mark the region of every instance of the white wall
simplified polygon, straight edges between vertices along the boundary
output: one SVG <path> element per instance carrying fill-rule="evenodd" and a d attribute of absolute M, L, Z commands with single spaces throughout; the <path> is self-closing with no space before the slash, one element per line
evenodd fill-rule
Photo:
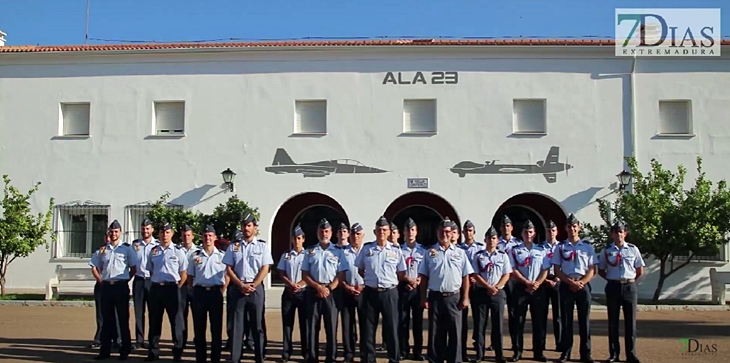
<path fill-rule="evenodd" d="M 500 204 L 512 196 L 526 192 L 542 193 L 561 203 L 566 212 L 575 212 L 583 220 L 596 222 L 595 198 L 608 196 L 630 148 L 630 58 L 614 58 L 612 49 L 599 51 L 569 48 L 536 48 L 521 50 L 491 48 L 471 49 L 449 47 L 422 50 L 372 49 L 318 51 L 238 51 L 234 52 L 113 55 L 0 55 L 0 170 L 11 175 L 16 185 L 25 187 L 38 180 L 44 183 L 34 202 L 41 209 L 51 196 L 59 203 L 88 199 L 113 206 L 111 219 L 123 219 L 124 206 L 156 199 L 167 190 L 182 204 L 208 212 L 229 195 L 219 193 L 220 172 L 229 167 L 237 172 L 236 193 L 262 211 L 261 235 L 268 239 L 276 211 L 289 197 L 309 190 L 330 195 L 342 205 L 351 221 L 372 224 L 394 199 L 407 192 L 405 178 L 430 177 L 430 191 L 445 198 L 456 208 L 462 220 L 471 219 L 483 234 Z M 637 141 L 640 159 L 692 160 L 696 153 L 708 154 L 707 171 L 724 155 L 719 144 L 729 126 L 716 126 L 727 114 L 727 69 L 730 65 L 712 64 L 717 73 L 683 71 L 693 62 L 708 64 L 705 60 L 690 59 L 671 63 L 643 63 L 637 84 L 638 116 Z M 672 88 L 703 101 L 695 105 L 697 127 L 705 131 L 692 140 L 653 141 L 647 131 L 657 112 L 649 107 Z M 462 179 L 448 170 L 462 160 L 531 164 L 543 159 L 552 145 L 560 146 L 560 161 L 575 165 L 568 173 L 558 173 L 558 182 L 550 184 L 540 175 L 468 175 Z M 382 174 L 334 175 L 322 178 L 304 178 L 300 175 L 276 175 L 265 172 L 279 146 L 287 150 L 296 163 L 346 158 L 393 172 Z M 436 98 L 438 102 L 438 133 L 430 137 L 402 137 L 402 106 L 404 98 Z M 540 137 L 517 137 L 512 134 L 512 98 L 547 98 L 548 135 Z M 42 250 L 12 264 L 8 281 L 10 288 L 40 288 L 54 272 L 55 264 L 82 264 L 86 261 L 51 261 L 49 253 Z M 186 100 L 186 137 L 179 139 L 149 139 L 154 100 Z M 292 137 L 295 99 L 328 99 L 328 134 L 322 137 Z M 57 140 L 59 102 L 91 101 L 91 138 L 82 140 Z M 459 85 L 382 85 L 387 71 L 459 71 Z M 705 287 L 695 295 L 710 293 Z"/>

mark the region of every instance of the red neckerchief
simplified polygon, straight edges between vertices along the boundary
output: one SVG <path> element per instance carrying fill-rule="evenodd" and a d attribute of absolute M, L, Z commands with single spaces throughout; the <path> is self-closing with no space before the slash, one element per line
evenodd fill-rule
<path fill-rule="evenodd" d="M 525 267 L 529 266 L 531 262 L 531 257 L 529 249 L 528 251 L 528 255 L 525 259 L 523 263 L 519 263 L 517 260 L 515 251 L 516 250 L 512 249 L 512 254 L 513 258 L 520 268 L 521 267 Z"/>
<path fill-rule="evenodd" d="M 548 257 L 551 261 L 554 255 L 554 246 L 553 246 L 548 242 L 546 242 L 546 248 L 550 249 L 549 250 Z"/>
<path fill-rule="evenodd" d="M 480 270 L 482 273 L 492 270 L 494 266 L 493 262 L 491 260 L 491 256 L 487 253 L 486 252 L 488 264 L 482 266 Z"/>
<path fill-rule="evenodd" d="M 607 252 L 604 248 L 604 256 L 606 260 L 607 264 L 613 267 L 617 267 L 619 264 L 622 258 L 622 256 L 619 248 L 619 252 L 617 253 L 615 263 L 611 263 L 609 259 L 608 258 Z"/>
<path fill-rule="evenodd" d="M 568 254 L 568 256 L 567 258 L 564 252 L 564 247 L 565 243 L 563 243 L 560 247 L 560 254 L 563 261 L 572 261 L 575 257 L 576 253 L 576 249 L 575 249 Z"/>
<path fill-rule="evenodd" d="M 410 266 L 409 267 L 413 264 L 414 260 L 412 256 L 410 256 L 406 258 L 405 262 L 406 266 Z"/>

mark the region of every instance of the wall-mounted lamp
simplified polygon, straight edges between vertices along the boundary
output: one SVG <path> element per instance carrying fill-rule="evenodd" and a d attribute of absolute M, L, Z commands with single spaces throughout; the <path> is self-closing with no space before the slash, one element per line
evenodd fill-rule
<path fill-rule="evenodd" d="M 234 191 L 234 181 L 236 174 L 237 173 L 233 172 L 230 168 L 225 169 L 221 174 L 225 185 L 230 192 Z"/>
<path fill-rule="evenodd" d="M 633 178 L 633 176 L 629 171 L 623 170 L 621 173 L 617 174 L 617 176 L 619 184 L 619 190 L 623 191 L 631 182 Z"/>

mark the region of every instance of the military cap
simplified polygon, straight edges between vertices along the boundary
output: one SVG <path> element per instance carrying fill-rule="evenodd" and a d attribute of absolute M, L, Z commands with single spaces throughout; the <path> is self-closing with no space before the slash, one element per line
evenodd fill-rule
<path fill-rule="evenodd" d="M 444 228 L 453 228 L 453 224 L 454 224 L 449 218 L 447 215 L 441 222 L 440 221 L 439 227 Z"/>
<path fill-rule="evenodd" d="M 376 222 L 376 227 L 389 226 L 390 226 L 390 224 L 387 219 L 383 216 L 381 216 Z"/>
<path fill-rule="evenodd" d="M 140 225 L 144 227 L 145 226 L 153 226 L 153 222 L 149 219 L 145 218 Z"/>
<path fill-rule="evenodd" d="M 456 231 L 460 230 L 460 226 L 454 221 L 453 222 L 452 220 L 451 225 L 452 230 L 458 230 Z"/>
<path fill-rule="evenodd" d="M 242 240 L 243 238 L 243 232 L 241 230 L 237 229 L 234 236 L 235 236 L 234 239 L 236 241 Z"/>
<path fill-rule="evenodd" d="M 216 231 L 213 225 L 207 225 L 205 229 L 205 233 L 216 233 Z"/>
<path fill-rule="evenodd" d="M 304 232 L 300 225 L 298 225 L 293 229 L 292 233 L 292 237 L 296 237 L 304 235 Z"/>
<path fill-rule="evenodd" d="M 168 230 L 172 230 L 172 225 L 167 221 L 163 221 L 161 225 L 161 230 L 164 231 Z"/>
<path fill-rule="evenodd" d="M 495 226 L 490 226 L 490 228 L 486 231 L 485 236 L 486 238 L 490 238 L 494 236 L 499 236 L 499 235 L 498 231 L 493 227 Z"/>
<path fill-rule="evenodd" d="M 512 220 L 505 214 L 502 219 L 502 225 L 508 224 L 512 224 Z"/>
<path fill-rule="evenodd" d="M 341 222 L 339 226 L 339 230 L 349 230 L 349 227 L 343 222 Z"/>
<path fill-rule="evenodd" d="M 556 228 L 558 227 L 556 225 L 551 219 L 548 223 L 548 227 L 549 229 Z"/>
<path fill-rule="evenodd" d="M 396 231 L 400 230 L 398 228 L 395 224 L 396 223 L 390 223 L 390 227 L 392 231 Z"/>
<path fill-rule="evenodd" d="M 568 217 L 567 220 L 567 224 L 570 225 L 575 225 L 580 224 L 580 222 L 577 218 L 572 212 Z"/>
<path fill-rule="evenodd" d="M 463 229 L 465 230 L 469 228 L 475 228 L 474 224 L 469 220 L 467 220 L 464 224 Z"/>
<path fill-rule="evenodd" d="M 242 224 L 246 224 L 251 223 L 256 224 L 257 222 L 257 221 L 254 215 L 249 212 L 246 212 L 242 217 L 242 221 L 241 219 Z"/>
<path fill-rule="evenodd" d="M 331 228 L 331 224 L 329 222 L 326 218 L 322 218 L 324 219 L 321 219 L 318 225 L 318 228 L 321 229 L 326 229 Z"/>
<path fill-rule="evenodd" d="M 109 226 L 109 229 L 121 229 L 121 226 L 118 220 L 114 220 Z"/>
<path fill-rule="evenodd" d="M 405 222 L 404 227 L 405 229 L 409 229 L 416 226 L 416 225 L 415 221 L 411 218 L 408 218 Z"/>
<path fill-rule="evenodd" d="M 192 231 L 192 229 L 189 225 L 185 224 L 181 229 L 182 232 L 191 231 Z"/>
<path fill-rule="evenodd" d="M 363 228 L 359 223 L 355 222 L 356 223 L 352 224 L 351 229 L 350 227 L 351 233 L 355 233 L 359 232 L 363 230 Z"/>
<path fill-rule="evenodd" d="M 524 224 L 523 227 L 524 230 L 534 229 L 535 227 L 532 221 L 528 219 Z"/>
<path fill-rule="evenodd" d="M 623 222 L 619 221 L 616 221 L 611 227 L 611 231 L 614 232 L 620 232 L 625 231 L 627 230 L 626 226 Z"/>

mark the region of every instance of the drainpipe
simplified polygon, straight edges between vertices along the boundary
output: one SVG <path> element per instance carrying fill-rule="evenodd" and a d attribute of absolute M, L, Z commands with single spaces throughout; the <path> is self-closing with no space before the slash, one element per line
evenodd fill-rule
<path fill-rule="evenodd" d="M 629 153 L 628 157 L 637 158 L 637 147 L 636 124 L 637 120 L 636 111 L 636 72 L 637 58 L 636 54 L 633 58 L 632 63 L 630 77 L 630 122 Z M 628 184 L 626 192 L 631 192 L 633 186 Z M 624 159 L 624 169 L 628 170 L 628 164 Z"/>

